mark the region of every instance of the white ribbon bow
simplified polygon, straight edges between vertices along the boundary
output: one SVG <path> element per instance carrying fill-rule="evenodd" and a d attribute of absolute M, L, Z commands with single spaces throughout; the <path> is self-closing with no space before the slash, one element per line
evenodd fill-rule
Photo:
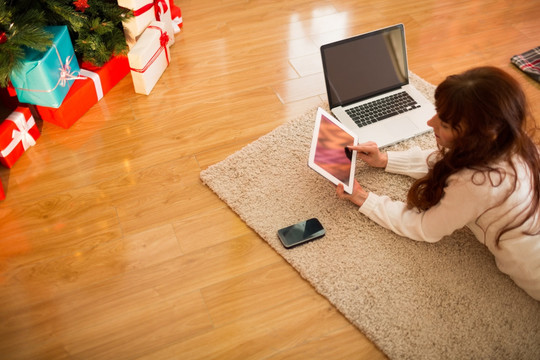
<path fill-rule="evenodd" d="M 70 56 L 66 57 L 66 61 L 63 65 L 59 53 L 55 46 L 61 65 L 58 69 L 60 72 L 60 77 L 57 83 L 61 85 L 59 86 L 65 87 L 67 82 L 67 81 L 71 80 L 84 79 L 71 72 L 71 70 L 70 63 L 73 57 L 74 56 Z"/>
<path fill-rule="evenodd" d="M 8 146 L 0 152 L 0 153 L 4 158 L 8 156 L 21 141 L 25 151 L 30 147 L 35 145 L 36 143 L 35 139 L 29 134 L 29 130 L 35 125 L 35 121 L 32 115 L 27 121 L 23 113 L 17 112 L 13 112 L 5 119 L 14 122 L 18 129 L 14 129 L 12 133 L 12 140 Z"/>

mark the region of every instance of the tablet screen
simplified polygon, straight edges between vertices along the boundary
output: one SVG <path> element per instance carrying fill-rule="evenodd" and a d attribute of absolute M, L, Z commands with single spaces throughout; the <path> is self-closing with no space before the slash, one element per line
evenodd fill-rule
<path fill-rule="evenodd" d="M 342 183 L 346 191 L 351 193 L 354 180 L 354 169 L 356 161 L 356 152 L 351 152 L 345 149 L 347 145 L 356 145 L 357 141 L 356 136 L 348 130 L 334 118 L 322 109 L 318 110 L 310 153 L 310 166 L 335 184 Z"/>

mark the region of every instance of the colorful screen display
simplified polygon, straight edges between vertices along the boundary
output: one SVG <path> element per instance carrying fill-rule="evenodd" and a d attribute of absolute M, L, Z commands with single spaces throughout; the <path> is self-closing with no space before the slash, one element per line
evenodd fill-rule
<path fill-rule="evenodd" d="M 349 178 L 351 170 L 351 157 L 344 148 L 349 145 L 354 145 L 354 138 L 345 132 L 322 114 L 314 161 L 313 162 L 345 184 L 349 184 Z"/>

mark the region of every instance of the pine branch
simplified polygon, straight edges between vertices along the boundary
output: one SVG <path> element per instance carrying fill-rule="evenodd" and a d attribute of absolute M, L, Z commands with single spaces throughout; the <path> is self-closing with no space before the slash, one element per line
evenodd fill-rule
<path fill-rule="evenodd" d="M 46 49 L 52 42 L 52 36 L 44 30 L 45 20 L 44 15 L 38 10 L 32 8 L 28 8 L 24 11 L 19 11 L 5 0 L 0 0 L 0 33 L 5 33 L 6 37 L 6 41 L 0 45 L 0 86 L 4 87 L 8 84 L 10 75 L 13 69 L 18 69 L 23 64 L 21 63 L 25 56 L 25 50 L 27 47 L 42 51 Z"/>

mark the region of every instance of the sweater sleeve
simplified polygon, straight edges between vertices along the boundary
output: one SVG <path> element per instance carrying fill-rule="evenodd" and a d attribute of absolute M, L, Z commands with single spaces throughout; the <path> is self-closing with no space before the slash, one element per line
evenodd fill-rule
<path fill-rule="evenodd" d="M 415 209 L 409 209 L 404 202 L 394 201 L 387 196 L 379 196 L 371 192 L 359 211 L 380 225 L 400 235 L 418 241 L 435 242 L 461 228 L 478 217 L 485 210 L 486 202 L 481 200 L 490 195 L 485 192 L 486 187 L 476 186 L 469 181 L 465 181 L 461 178 L 453 178 L 449 183 L 440 202 L 426 211 L 419 211 Z"/>
<path fill-rule="evenodd" d="M 416 147 L 406 151 L 387 151 L 388 159 L 388 163 L 385 170 L 392 173 L 406 175 L 416 179 L 418 179 L 425 175 L 428 171 L 428 158 L 434 151 L 433 149 L 427 150 L 422 150 Z"/>

